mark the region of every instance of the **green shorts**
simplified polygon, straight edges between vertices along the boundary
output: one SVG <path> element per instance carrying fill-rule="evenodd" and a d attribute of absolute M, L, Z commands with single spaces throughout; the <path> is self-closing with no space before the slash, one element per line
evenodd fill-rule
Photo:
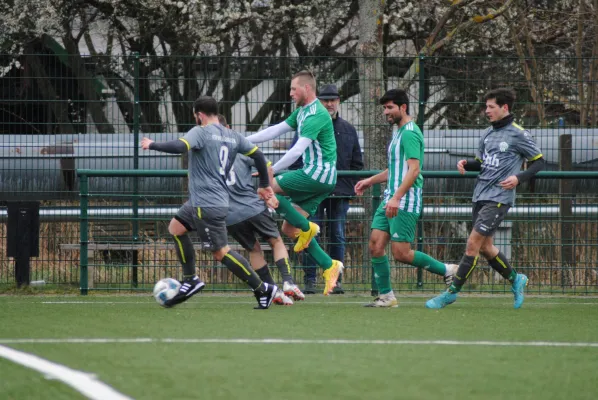
<path fill-rule="evenodd" d="M 314 215 L 321 202 L 327 198 L 334 189 L 335 185 L 326 184 L 315 180 L 306 175 L 303 170 L 294 170 L 282 174 L 276 177 L 276 181 L 285 194 L 290 197 L 291 201 L 300 207 L 311 216 Z"/>
<path fill-rule="evenodd" d="M 371 229 L 377 229 L 389 233 L 392 242 L 413 242 L 415 238 L 416 225 L 420 215 L 414 213 L 410 213 L 403 210 L 398 210 L 398 215 L 391 219 L 388 219 L 385 214 L 386 212 L 384 203 L 381 203 L 374 216 L 372 222 Z"/>

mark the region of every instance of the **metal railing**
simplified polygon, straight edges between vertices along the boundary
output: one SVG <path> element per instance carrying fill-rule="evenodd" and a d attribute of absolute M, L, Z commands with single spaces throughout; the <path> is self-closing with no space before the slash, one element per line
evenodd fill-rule
<path fill-rule="evenodd" d="M 532 276 L 531 290 L 540 293 L 598 293 L 598 286 L 595 276 L 598 270 L 594 260 L 598 254 L 598 203 L 596 198 L 578 199 L 576 203 L 570 202 L 570 196 L 555 196 L 551 198 L 523 195 L 506 217 L 502 233 L 497 235 L 497 246 L 508 249 L 504 253 L 512 256 L 512 263 Z M 174 276 L 178 276 L 178 262 L 170 257 L 164 265 L 160 259 L 169 246 L 166 234 L 148 241 L 140 236 L 139 223 L 173 216 L 178 207 L 153 204 L 140 206 L 138 202 L 152 203 L 165 198 L 136 192 L 134 187 L 131 192 L 118 194 L 128 205 L 115 207 L 97 206 L 90 204 L 109 194 L 94 192 L 90 181 L 94 178 L 131 178 L 158 177 L 187 178 L 187 171 L 115 170 L 78 170 L 81 192 L 80 212 L 80 292 L 88 293 L 88 269 L 102 266 L 89 261 L 90 225 L 102 221 L 114 220 L 127 221 L 130 226 L 130 235 L 117 241 L 136 247 L 130 247 L 134 253 L 154 251 L 154 260 L 142 255 L 119 267 L 131 267 L 130 282 L 120 286 L 96 285 L 92 290 L 146 290 L 158 275 L 151 273 L 164 268 Z M 438 236 L 443 224 L 468 224 L 472 206 L 455 203 L 467 202 L 470 196 L 463 193 L 426 193 L 424 209 L 419 226 L 416 247 L 446 262 L 457 262 L 463 252 L 466 236 Z M 367 244 L 371 214 L 379 205 L 381 189 L 377 184 L 369 195 L 353 202 L 347 223 L 348 232 L 356 225 L 363 225 L 360 236 L 347 241 L 347 254 L 356 254 L 347 265 L 347 272 L 344 284 L 347 290 L 360 291 L 376 290 L 372 286 Z M 393 284 L 397 284 L 400 290 L 440 290 L 440 282 L 420 269 L 395 263 Z M 475 272 L 466 290 L 484 292 L 503 292 L 508 289 L 501 280 L 486 269 Z M 580 172 L 539 172 L 536 179 L 579 180 L 598 180 L 598 172 Z M 424 171 L 425 179 L 473 179 L 478 173 L 459 174 L 455 171 Z M 212 273 L 214 290 L 234 290 L 239 289 L 228 277 Z M 539 257 L 538 265 L 523 265 L 529 258 L 516 253 L 520 247 Z M 545 230 L 549 226 L 560 233 L 548 242 L 533 232 Z M 339 171 L 339 176 L 368 177 L 380 171 Z M 218 269 L 208 256 L 198 259 L 199 264 L 210 269 Z M 558 236 L 570 232 L 575 236 L 580 228 L 588 235 L 574 240 Z M 295 276 L 299 275 L 301 259 L 296 258 Z M 559 277 L 559 283 L 553 279 L 554 270 Z M 181 204 L 185 197 L 180 197 L 176 200 Z M 554 252 L 555 247 L 560 247 L 561 251 Z"/>

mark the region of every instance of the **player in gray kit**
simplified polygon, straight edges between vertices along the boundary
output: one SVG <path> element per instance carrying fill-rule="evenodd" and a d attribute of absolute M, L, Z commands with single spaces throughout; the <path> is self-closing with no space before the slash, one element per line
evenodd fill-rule
<path fill-rule="evenodd" d="M 189 153 L 189 186 L 190 198 L 189 202 L 193 209 L 192 217 L 193 225 L 184 213 L 185 207 L 170 221 L 169 232 L 173 236 L 177 255 L 183 267 L 183 279 L 179 293 L 164 305 L 168 308 L 185 301 L 203 289 L 205 285 L 195 273 L 195 254 L 192 242 L 186 232 L 197 230 L 204 249 L 211 251 L 216 260 L 223 263 L 231 272 L 249 285 L 253 290 L 260 309 L 268 309 L 278 288 L 263 282 L 253 270 L 246 259 L 228 246 L 228 237 L 226 227 L 226 220 L 229 204 L 229 194 L 226 179 L 238 152 L 253 159 L 261 177 L 259 184 L 258 195 L 266 201 L 274 198 L 267 172 L 267 162 L 259 149 L 240 134 L 219 124 L 218 117 L 218 102 L 209 96 L 201 96 L 194 103 L 193 110 L 198 126 L 194 127 L 182 138 L 168 142 L 158 143 L 144 137 L 141 143 L 142 148 L 175 154 Z"/>
<path fill-rule="evenodd" d="M 511 112 L 515 98 L 514 90 L 503 88 L 490 91 L 484 97 L 486 104 L 486 114 L 492 125 L 484 133 L 480 139 L 475 160 L 461 160 L 456 164 L 461 175 L 468 171 L 481 171 L 477 180 L 473 196 L 473 229 L 468 239 L 465 253 L 453 278 L 453 282 L 447 291 L 426 302 L 426 307 L 436 309 L 443 308 L 456 301 L 458 293 L 475 267 L 480 253 L 485 257 L 491 267 L 512 283 L 512 291 L 514 295 L 514 309 L 520 308 L 524 300 L 524 290 L 528 283 L 528 276 L 516 273 L 505 256 L 493 243 L 493 235 L 515 200 L 515 190 L 518 184 L 530 180 L 546 165 L 540 150 L 535 143 L 529 132 L 514 122 L 514 118 Z M 525 171 L 520 170 L 524 159 L 531 163 Z"/>
<path fill-rule="evenodd" d="M 228 176 L 227 183 L 229 190 L 229 213 L 227 217 L 227 228 L 229 232 L 249 253 L 250 264 L 263 281 L 270 284 L 275 284 L 271 275 L 257 236 L 268 242 L 273 250 L 275 264 L 279 269 L 284 284 L 278 289 L 273 302 L 280 305 L 293 305 L 292 298 L 298 301 L 306 299 L 304 295 L 293 281 L 288 252 L 281 237 L 276 223 L 263 200 L 257 196 L 253 185 L 252 168 L 256 165 L 251 158 L 238 154 Z M 218 115 L 220 124 L 228 128 L 228 124 L 224 115 Z"/>
<path fill-rule="evenodd" d="M 274 302 L 281 305 L 290 305 L 294 303 L 287 297 L 291 297 L 297 301 L 304 300 L 305 296 L 293 281 L 288 252 L 280 235 L 276 222 L 272 217 L 264 201 L 257 196 L 252 182 L 252 168 L 255 164 L 251 158 L 242 155 L 238 155 L 230 171 L 227 181 L 230 193 L 229 213 L 227 219 L 227 225 L 229 233 L 249 252 L 249 259 L 252 266 L 263 281 L 270 284 L 275 284 L 264 256 L 257 236 L 268 242 L 273 250 L 274 260 L 281 274 L 283 282 L 282 289 L 275 295 Z"/>
<path fill-rule="evenodd" d="M 238 154 L 228 175 L 226 182 L 229 189 L 229 207 L 226 222 L 228 232 L 249 252 L 249 260 L 250 264 L 262 281 L 271 285 L 276 285 L 271 275 L 260 244 L 258 240 L 258 236 L 269 243 L 273 250 L 275 263 L 279 269 L 283 280 L 283 285 L 278 290 L 274 297 L 273 302 L 280 305 L 293 305 L 293 301 L 287 295 L 296 300 L 304 300 L 305 296 L 294 283 L 292 278 L 288 252 L 280 235 L 276 222 L 272 217 L 264 201 L 257 195 L 253 186 L 252 175 L 252 168 L 256 163 L 249 157 Z M 194 213 L 194 208 L 188 200 L 179 211 L 175 218 L 186 226 L 192 225 L 187 221 L 192 221 Z M 190 226 L 186 230 L 195 230 Z"/>

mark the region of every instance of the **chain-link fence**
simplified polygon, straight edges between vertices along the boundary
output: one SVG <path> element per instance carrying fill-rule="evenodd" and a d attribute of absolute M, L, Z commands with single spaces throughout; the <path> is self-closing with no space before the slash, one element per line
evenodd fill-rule
<path fill-rule="evenodd" d="M 50 53 L 19 56 L 11 69 L 3 70 L 0 80 L 0 157 L 2 164 L 0 199 L 3 203 L 29 200 L 41 202 L 39 256 L 31 260 L 33 280 L 69 287 L 79 287 L 79 239 L 79 182 L 75 170 L 180 170 L 184 165 L 180 157 L 139 151 L 138 142 L 145 135 L 157 140 L 174 139 L 193 126 L 192 101 L 201 94 L 215 96 L 232 128 L 241 132 L 255 131 L 283 120 L 294 108 L 288 93 L 291 75 L 301 69 L 313 70 L 320 84 L 336 84 L 341 95 L 340 116 L 356 127 L 367 169 L 385 143 L 372 143 L 368 135 L 372 118 L 365 118 L 363 110 L 372 110 L 360 94 L 359 66 L 364 60 L 355 57 L 299 58 L 215 57 L 71 56 L 57 48 Z M 378 84 L 381 91 L 399 86 L 407 88 L 412 100 L 410 111 L 424 131 L 426 148 L 424 171 L 452 171 L 458 159 L 472 156 L 478 139 L 487 124 L 484 114 L 483 94 L 492 87 L 512 86 L 519 96 L 514 110 L 518 124 L 530 129 L 546 159 L 549 171 L 594 171 L 598 168 L 597 85 L 594 76 L 597 60 L 562 58 L 540 59 L 455 57 L 451 58 L 391 58 L 378 61 L 381 68 Z M 572 179 L 548 179 L 538 179 L 519 188 L 518 206 L 497 236 L 497 243 L 509 249 L 514 266 L 523 269 L 530 268 L 532 291 L 591 293 L 597 292 L 598 226 L 596 212 L 597 178 Z M 426 178 L 425 208 L 417 246 L 446 262 L 459 261 L 470 226 L 470 202 L 474 180 L 448 176 Z M 92 206 L 131 209 L 134 200 L 117 196 L 136 187 L 137 207 L 177 207 L 186 195 L 182 178 L 90 178 L 89 189 L 97 194 Z M 346 230 L 346 284 L 355 290 L 370 290 L 369 263 L 367 244 L 372 199 L 352 199 Z M 96 287 L 142 288 L 158 276 L 139 272 L 136 281 L 130 266 L 147 263 L 147 257 L 132 249 L 98 249 L 92 254 L 95 263 L 115 266 L 95 280 Z M 99 243 L 131 241 L 135 232 L 166 244 L 166 215 L 145 215 L 138 220 L 129 215 L 115 223 L 90 224 L 90 234 Z M 430 288 L 427 273 L 401 266 L 393 271 L 393 282 L 404 289 Z M 487 291 L 504 291 L 506 286 L 489 269 L 479 269 L 469 289 Z M 0 246 L 0 287 L 14 286 L 14 259 Z M 289 148 L 291 133 L 261 147 L 274 162 Z M 151 265 L 177 266 L 173 250 L 160 248 Z M 224 270 L 212 287 L 219 289 L 236 289 Z M 10 235 L 3 223 L 0 234 L 5 239 Z M 7 207 L 1 207 L 0 218 L 7 219 Z M 0 55 L 1 60 L 16 59 L 10 55 Z M 302 280 L 302 269 L 297 269 L 297 280 Z M 301 257 L 294 260 L 296 266 L 304 263 Z M 202 259 L 203 265 L 214 265 Z"/>

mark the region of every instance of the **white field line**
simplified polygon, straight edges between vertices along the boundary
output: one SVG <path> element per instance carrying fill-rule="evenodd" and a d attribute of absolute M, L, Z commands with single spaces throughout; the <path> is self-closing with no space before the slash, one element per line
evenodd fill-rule
<path fill-rule="evenodd" d="M 133 399 L 116 391 L 109 386 L 98 380 L 91 374 L 71 369 L 62 365 L 51 362 L 36 356 L 0 345 L 0 357 L 4 358 L 11 361 L 42 373 L 49 379 L 56 379 L 61 381 L 70 386 L 88 398 L 94 400 L 130 400 Z"/>
<path fill-rule="evenodd" d="M 89 301 L 42 301 L 41 304 L 52 304 L 56 305 L 65 304 L 86 304 L 90 305 L 95 304 L 152 304 L 153 300 L 143 301 L 95 301 L 91 300 Z M 598 301 L 594 302 L 533 302 L 528 300 L 525 304 L 525 307 L 532 306 L 557 305 L 589 305 L 598 306 Z M 361 301 L 307 301 L 299 303 L 302 305 L 318 304 L 331 305 L 339 305 L 366 304 L 371 300 L 365 299 Z M 213 298 L 204 298 L 199 302 L 206 304 L 252 304 L 255 302 L 250 300 L 244 301 L 230 301 Z M 426 301 L 403 301 L 399 300 L 399 306 L 402 304 L 419 304 L 423 305 Z M 466 305 L 479 306 L 479 303 L 475 302 L 468 302 L 466 300 L 458 303 L 460 305 Z M 507 304 L 512 305 L 512 301 L 508 303 L 503 301 L 504 302 L 496 302 L 497 305 L 503 305 Z M 8 302 L 11 303 L 25 303 L 23 302 Z"/>
<path fill-rule="evenodd" d="M 120 343 L 137 344 L 156 343 L 160 344 L 173 343 L 216 344 L 296 344 L 371 345 L 418 345 L 465 346 L 540 347 L 567 347 L 598 348 L 598 342 L 562 342 L 540 341 L 470 341 L 448 340 L 362 340 L 340 339 L 284 339 L 270 338 L 258 339 L 240 338 L 236 339 L 216 338 L 190 338 L 186 339 L 170 338 L 69 338 L 60 339 L 44 338 L 32 339 L 0 339 L 0 344 L 109 344 Z"/>

